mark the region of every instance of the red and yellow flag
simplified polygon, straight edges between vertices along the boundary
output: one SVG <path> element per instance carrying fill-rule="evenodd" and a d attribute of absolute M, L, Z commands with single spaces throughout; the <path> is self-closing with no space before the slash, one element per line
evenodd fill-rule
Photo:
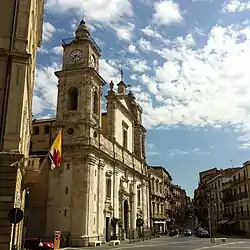
<path fill-rule="evenodd" d="M 60 167 L 61 163 L 62 155 L 62 130 L 60 130 L 54 142 L 53 143 L 49 152 L 49 157 L 51 161 L 51 167 L 52 171 L 55 167 Z"/>

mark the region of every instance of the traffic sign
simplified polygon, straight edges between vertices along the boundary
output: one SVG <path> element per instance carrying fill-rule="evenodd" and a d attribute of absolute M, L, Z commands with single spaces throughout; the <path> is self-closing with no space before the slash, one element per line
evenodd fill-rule
<path fill-rule="evenodd" d="M 14 208 L 10 210 L 8 214 L 8 219 L 12 224 L 16 224 L 22 221 L 22 220 L 24 216 L 23 211 L 19 208 Z"/>

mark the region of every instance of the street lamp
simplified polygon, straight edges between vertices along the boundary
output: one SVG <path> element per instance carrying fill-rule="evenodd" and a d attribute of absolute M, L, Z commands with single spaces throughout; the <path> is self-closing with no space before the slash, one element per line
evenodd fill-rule
<path fill-rule="evenodd" d="M 208 206 L 208 214 L 209 226 L 209 230 L 210 240 L 211 242 L 212 234 L 212 230 L 211 221 L 211 217 L 210 204 Z"/>

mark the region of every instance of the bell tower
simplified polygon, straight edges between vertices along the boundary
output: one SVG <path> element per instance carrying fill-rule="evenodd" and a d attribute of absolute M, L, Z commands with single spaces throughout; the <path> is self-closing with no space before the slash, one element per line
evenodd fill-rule
<path fill-rule="evenodd" d="M 83 19 L 75 32 L 75 37 L 72 39 L 66 39 L 62 41 L 63 53 L 63 59 L 62 70 L 55 73 L 58 78 L 58 93 L 56 122 L 56 126 L 58 129 L 63 128 L 63 135 L 65 144 L 79 141 L 85 141 L 83 139 L 89 138 L 91 135 L 91 128 L 93 129 L 101 126 L 101 103 L 102 89 L 105 83 L 103 79 L 99 74 L 99 60 L 102 52 L 91 36 L 88 27 Z"/>

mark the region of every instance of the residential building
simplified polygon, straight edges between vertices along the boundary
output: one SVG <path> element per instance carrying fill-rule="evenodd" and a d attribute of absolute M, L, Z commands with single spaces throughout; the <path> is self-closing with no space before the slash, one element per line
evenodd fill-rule
<path fill-rule="evenodd" d="M 243 232 L 250 235 L 250 199 L 249 192 L 250 188 L 249 181 L 250 161 L 245 162 L 241 168 L 236 169 L 236 170 L 228 181 L 223 184 L 223 191 L 222 189 L 223 196 L 223 200 L 225 209 L 224 218 L 224 230 L 230 233 Z"/>
<path fill-rule="evenodd" d="M 195 190 L 194 195 L 193 205 L 194 213 L 198 220 L 201 225 L 208 228 L 209 227 L 208 222 L 208 203 L 209 189 L 207 183 L 207 182 L 215 176 L 221 171 L 216 168 L 211 168 L 213 169 L 206 170 L 199 173 L 199 184 L 197 189 Z"/>
<path fill-rule="evenodd" d="M 7 220 L 9 210 L 14 207 L 18 207 L 24 210 L 25 192 L 26 188 L 22 184 L 22 180 L 28 161 L 30 137 L 32 128 L 31 124 L 32 116 L 32 101 L 34 82 L 34 76 L 36 61 L 36 50 L 41 44 L 42 37 L 43 5 L 43 0 L 10 0 L 1 2 L 0 14 L 1 18 L 0 41 L 0 59 L 1 57 L 0 69 L 0 170 L 0 250 L 6 250 L 12 248 L 12 243 L 13 227 Z M 22 222 L 19 224 L 13 239 L 14 244 L 21 248 L 22 238 Z"/>
<path fill-rule="evenodd" d="M 37 236 L 39 231 L 46 237 L 52 237 L 55 230 L 60 229 L 63 234 L 68 234 L 70 246 L 85 246 L 95 240 L 108 241 L 115 239 L 137 238 L 137 233 L 150 227 L 148 170 L 145 160 L 145 141 L 146 131 L 142 124 L 142 109 L 136 101 L 132 92 L 128 90 L 122 76 L 116 93 L 112 80 L 110 83 L 108 92 L 106 96 L 107 112 L 102 113 L 102 102 L 103 88 L 106 83 L 99 73 L 99 59 L 101 55 L 100 49 L 92 38 L 85 22 L 81 21 L 76 31 L 73 39 L 63 41 L 63 61 L 62 70 L 55 73 L 58 78 L 58 94 L 57 111 L 55 120 L 35 121 L 33 125 L 32 151 L 34 158 L 46 151 L 51 141 L 60 130 L 63 135 L 63 152 L 61 168 L 48 171 L 48 166 L 43 168 L 44 176 L 40 176 L 40 180 L 31 191 L 29 202 L 29 209 L 27 231 L 27 237 Z M 36 216 L 34 204 L 38 206 L 45 219 L 45 223 L 36 220 Z M 46 199 L 44 208 L 36 194 L 41 194 L 40 200 Z M 50 126 L 48 133 L 44 133 L 46 125 Z M 39 191 L 44 189 L 44 195 Z"/>
<path fill-rule="evenodd" d="M 168 172 L 164 167 L 158 166 L 149 166 L 148 169 L 150 184 L 150 189 L 151 223 L 151 227 L 156 228 L 158 232 L 166 232 L 167 228 L 167 226 L 169 223 L 171 219 L 171 209 L 170 200 L 168 199 L 170 190 L 169 189 L 172 178 Z"/>
<path fill-rule="evenodd" d="M 222 184 L 228 181 L 231 177 L 236 170 L 237 172 L 237 168 L 227 168 L 229 169 L 220 170 L 214 177 L 207 181 L 206 185 L 207 185 L 209 191 L 208 196 L 208 206 L 210 211 L 209 216 L 211 216 L 211 227 L 214 233 L 220 229 L 220 224 L 221 226 L 224 222 L 223 217 L 224 211 L 224 207 L 222 199 L 223 199 L 223 194 L 222 192 L 223 186 Z"/>

